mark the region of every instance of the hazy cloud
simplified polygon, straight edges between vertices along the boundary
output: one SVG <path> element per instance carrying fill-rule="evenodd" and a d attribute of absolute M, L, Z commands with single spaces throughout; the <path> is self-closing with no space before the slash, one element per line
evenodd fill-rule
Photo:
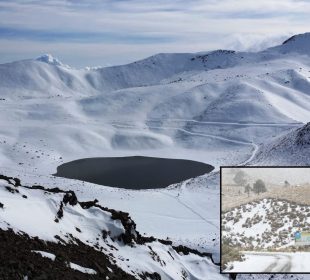
<path fill-rule="evenodd" d="M 231 47 L 233 50 L 244 51 L 250 51 L 255 52 L 263 50 L 268 48 L 271 47 L 282 44 L 289 36 L 293 35 L 293 33 L 288 33 L 286 34 L 269 35 L 261 34 L 236 34 L 231 36 Z"/>
<path fill-rule="evenodd" d="M 310 26 L 310 1 L 284 0 L 263 0 L 259 1 L 247 0 L 194 0 L 190 1 L 180 0 L 169 1 L 159 0 L 44 0 L 0 0 L 0 40 L 5 43 L 0 48 L 0 63 L 15 57 L 20 58 L 41 49 L 45 52 L 56 51 L 62 60 L 68 60 L 76 66 L 82 66 L 93 62 L 93 56 L 97 56 L 98 61 L 110 63 L 122 63 L 154 53 L 167 51 L 174 52 L 189 52 L 209 50 L 217 48 L 224 48 L 256 51 L 282 42 L 287 36 L 308 31 L 306 26 Z M 66 48 L 79 50 L 74 60 L 74 54 L 70 53 L 70 58 L 66 52 Z M 25 46 L 20 48 L 20 41 Z M 97 52 L 89 53 L 90 49 Z"/>

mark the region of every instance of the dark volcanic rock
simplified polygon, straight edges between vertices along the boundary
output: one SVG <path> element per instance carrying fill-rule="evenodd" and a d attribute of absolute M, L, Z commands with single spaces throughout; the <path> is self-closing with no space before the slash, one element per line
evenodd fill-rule
<path fill-rule="evenodd" d="M 108 256 L 101 252 L 76 240 L 77 244 L 66 244 L 66 245 L 43 241 L 38 238 L 31 238 L 25 234 L 17 234 L 10 230 L 5 231 L 0 228 L 0 280 L 22 280 L 26 276 L 30 279 L 46 279 L 55 280 L 74 279 L 78 280 L 87 279 L 105 279 L 107 278 L 117 280 L 121 279 L 128 280 L 137 279 L 123 271 L 112 262 L 110 260 Z M 98 274 L 92 275 L 79 272 L 68 267 L 68 262 L 72 262 L 84 267 L 91 268 L 95 270 Z M 43 257 L 38 253 L 32 252 L 37 250 L 53 253 L 56 257 L 55 261 L 48 258 Z"/>
<path fill-rule="evenodd" d="M 73 206 L 77 204 L 78 202 L 77 198 L 74 192 L 72 191 L 68 191 L 65 195 L 63 199 L 63 201 L 66 205 L 68 203 Z"/>

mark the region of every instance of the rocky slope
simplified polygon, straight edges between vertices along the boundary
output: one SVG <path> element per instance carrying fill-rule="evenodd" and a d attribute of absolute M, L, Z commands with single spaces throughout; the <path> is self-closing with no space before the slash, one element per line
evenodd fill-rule
<path fill-rule="evenodd" d="M 1 237 L 0 245 L 1 249 L 0 258 L 1 265 L 0 274 L 1 279 L 13 279 L 9 277 L 36 279 L 60 279 L 67 276 L 71 279 L 110 279 L 194 279 L 207 279 L 222 279 L 226 278 L 217 274 L 218 268 L 214 262 L 211 254 L 205 253 L 183 246 L 173 245 L 172 241 L 157 239 L 151 236 L 142 236 L 136 229 L 136 224 L 127 213 L 100 206 L 97 201 L 78 201 L 74 191 L 63 191 L 58 188 L 48 189 L 40 185 L 22 186 L 19 179 L 0 175 L 0 233 Z"/>
<path fill-rule="evenodd" d="M 305 166 L 310 164 L 310 123 L 308 123 L 302 127 L 281 135 L 271 140 L 265 142 L 260 148 L 256 156 L 251 163 L 252 165 L 263 163 L 267 165 L 305 165 Z"/>

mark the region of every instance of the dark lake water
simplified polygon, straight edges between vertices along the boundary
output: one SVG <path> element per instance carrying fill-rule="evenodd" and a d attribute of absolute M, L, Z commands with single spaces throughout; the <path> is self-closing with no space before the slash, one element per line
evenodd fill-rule
<path fill-rule="evenodd" d="M 61 165 L 57 167 L 57 172 L 55 176 L 85 181 L 101 185 L 116 187 L 120 187 L 128 189 L 140 189 L 163 188 L 175 183 L 211 172 L 215 167 L 204 163 L 189 160 L 160 158 L 137 156 L 131 157 L 110 157 L 86 158 L 72 161 Z"/>

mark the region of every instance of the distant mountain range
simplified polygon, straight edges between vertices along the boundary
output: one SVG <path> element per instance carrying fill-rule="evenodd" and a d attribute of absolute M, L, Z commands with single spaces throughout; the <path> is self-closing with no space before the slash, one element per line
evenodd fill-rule
<path fill-rule="evenodd" d="M 77 70 L 69 67 L 50 55 L 45 55 L 35 59 L 30 59 L 0 65 L 0 80 L 1 96 L 14 99 L 18 96 L 29 98 L 37 96 L 43 97 L 64 96 L 76 98 L 77 105 L 87 114 L 97 114 L 104 115 L 110 105 L 111 100 L 117 100 L 121 91 L 122 97 L 120 101 L 122 108 L 129 108 L 134 103 L 143 102 L 143 108 L 138 104 L 139 110 L 143 110 L 146 117 L 192 118 L 197 120 L 220 121 L 273 122 L 307 122 L 310 118 L 310 88 L 309 84 L 310 76 L 309 68 L 310 40 L 310 33 L 297 35 L 287 40 L 281 45 L 255 53 L 220 50 L 202 53 L 157 54 L 146 59 L 125 65 L 86 70 Z M 120 113 L 116 105 L 114 109 L 116 115 Z M 129 116 L 135 117 L 136 113 L 130 112 Z M 107 111 L 111 117 L 111 110 Z"/>

